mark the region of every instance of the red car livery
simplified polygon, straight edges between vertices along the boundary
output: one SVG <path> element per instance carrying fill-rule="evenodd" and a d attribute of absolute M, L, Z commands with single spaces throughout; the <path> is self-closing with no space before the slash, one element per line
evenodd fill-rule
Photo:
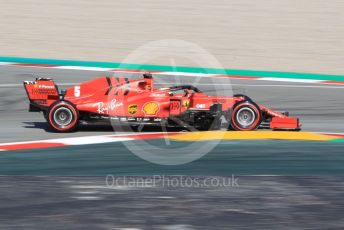
<path fill-rule="evenodd" d="M 299 130 L 301 126 L 298 119 L 289 117 L 287 113 L 282 113 L 271 110 L 262 105 L 257 104 L 245 95 L 223 96 L 208 96 L 192 85 L 182 85 L 163 88 L 156 88 L 151 74 L 144 74 L 142 79 L 130 80 L 126 78 L 106 77 L 100 77 L 69 88 L 63 92 L 59 91 L 53 80 L 45 78 L 38 78 L 34 81 L 25 81 L 24 86 L 30 102 L 30 112 L 42 111 L 47 121 L 53 130 L 60 132 L 69 132 L 75 130 L 81 122 L 86 123 L 101 121 L 108 121 L 135 126 L 143 124 L 150 125 L 181 127 L 192 127 L 199 130 L 219 129 L 225 120 L 231 130 L 251 131 L 260 128 L 284 130 Z"/>

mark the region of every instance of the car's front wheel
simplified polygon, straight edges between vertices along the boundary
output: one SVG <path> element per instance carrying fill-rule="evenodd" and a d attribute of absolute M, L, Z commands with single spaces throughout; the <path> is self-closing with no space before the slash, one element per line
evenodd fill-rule
<path fill-rule="evenodd" d="M 70 132 L 75 130 L 77 126 L 78 122 L 79 116 L 78 112 L 74 105 L 66 101 L 58 101 L 51 105 L 51 106 L 48 111 L 47 117 L 48 122 L 50 126 L 54 131 L 61 132 Z"/>
<path fill-rule="evenodd" d="M 261 111 L 258 105 L 250 101 L 242 101 L 237 104 L 234 107 L 231 113 L 231 126 L 234 130 L 245 131 L 249 131 L 257 129 L 261 122 L 262 117 L 261 115 Z"/>

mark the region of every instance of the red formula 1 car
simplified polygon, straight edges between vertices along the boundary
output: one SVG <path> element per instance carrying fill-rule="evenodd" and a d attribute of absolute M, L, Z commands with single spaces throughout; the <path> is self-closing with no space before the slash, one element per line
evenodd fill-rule
<path fill-rule="evenodd" d="M 30 101 L 30 112 L 42 111 L 52 129 L 59 132 L 69 132 L 76 129 L 80 121 L 88 123 L 106 120 L 117 123 L 136 126 L 141 125 L 152 125 L 182 127 L 192 127 L 199 130 L 209 130 L 219 129 L 223 120 L 227 121 L 228 128 L 234 130 L 248 131 L 263 128 L 282 130 L 299 130 L 301 126 L 298 118 L 289 117 L 287 113 L 282 113 L 271 110 L 262 105 L 258 105 L 245 95 L 235 95 L 231 97 L 219 96 L 208 96 L 192 85 L 183 85 L 164 88 L 158 88 L 154 87 L 152 75 L 147 73 L 143 75 L 143 79 L 130 80 L 126 78 L 100 77 L 69 88 L 65 91 L 60 93 L 53 80 L 45 78 L 39 78 L 34 81 L 25 81 L 24 86 Z"/>

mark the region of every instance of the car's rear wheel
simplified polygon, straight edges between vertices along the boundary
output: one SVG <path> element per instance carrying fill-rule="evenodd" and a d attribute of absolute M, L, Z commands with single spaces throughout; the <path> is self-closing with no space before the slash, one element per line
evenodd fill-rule
<path fill-rule="evenodd" d="M 254 102 L 248 101 L 241 101 L 236 104 L 233 109 L 231 113 L 231 128 L 235 130 L 244 131 L 249 131 L 257 129 L 261 122 L 262 117 L 261 115 L 261 111 L 258 105 L 257 106 Z"/>
<path fill-rule="evenodd" d="M 75 130 L 77 126 L 78 122 L 79 116 L 78 112 L 74 105 L 66 101 L 59 101 L 51 105 L 50 109 L 48 110 L 47 119 L 50 126 L 54 131 L 61 132 L 70 132 Z"/>

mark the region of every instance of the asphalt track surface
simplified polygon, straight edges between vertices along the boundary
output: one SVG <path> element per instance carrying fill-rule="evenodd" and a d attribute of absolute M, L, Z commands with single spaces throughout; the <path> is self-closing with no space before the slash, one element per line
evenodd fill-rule
<path fill-rule="evenodd" d="M 97 229 L 124 229 L 182 230 L 201 229 L 283 229 L 343 229 L 343 202 L 342 198 L 344 179 L 335 177 L 240 177 L 232 187 L 205 187 L 201 188 L 179 187 L 171 188 L 161 181 L 154 186 L 140 187 L 135 188 L 121 185 L 124 179 L 118 181 L 118 186 L 107 185 L 104 177 L 41 177 L 37 178 L 27 177 L 0 177 L 1 191 L 0 225 L 1 229 Z M 198 177 L 199 182 L 205 181 L 203 177 Z M 173 180 L 166 177 L 164 181 Z M 216 178 L 221 181 L 223 177 Z"/>
<path fill-rule="evenodd" d="M 291 229 L 341 229 L 343 225 L 343 167 L 343 143 L 271 141 L 236 141 L 234 142 L 222 142 L 211 152 L 201 159 L 186 165 L 171 167 L 155 165 L 145 161 L 132 154 L 120 143 L 39 150 L 2 152 L 0 157 L 1 165 L 0 174 L 5 176 L 0 177 L 1 192 L 0 201 L 0 227 L 6 229 L 55 229 L 176 229 L 180 230 L 195 229 Z M 339 86 L 307 84 L 301 83 L 218 79 L 172 76 L 155 76 L 159 84 L 180 83 L 198 83 L 199 88 L 211 94 L 219 92 L 248 94 L 258 102 L 278 110 L 288 110 L 293 115 L 300 117 L 303 124 L 303 130 L 323 132 L 342 132 L 344 125 L 343 87 Z M 71 136 L 85 136 L 112 133 L 111 127 L 105 130 L 101 127 L 85 127 L 79 132 L 68 134 L 57 134 L 49 131 L 41 114 L 27 112 L 28 101 L 21 85 L 23 80 L 30 80 L 37 76 L 54 78 L 58 84 L 67 85 L 84 81 L 100 75 L 110 75 L 110 73 L 70 70 L 57 70 L 20 67 L 2 67 L 0 69 L 0 112 L 1 142 L 7 142 L 55 138 Z M 239 187 L 230 187 L 212 186 L 203 188 L 178 186 L 174 187 L 167 187 L 160 184 L 146 188 L 123 186 L 107 187 L 104 178 L 110 174 L 120 178 L 126 175 L 130 175 L 137 179 L 159 175 L 185 175 L 189 178 L 199 177 L 201 182 L 210 178 L 230 178 L 234 173 L 239 179 Z M 150 140 L 151 145 L 163 145 L 157 140 Z M 126 74 L 127 77 L 138 77 L 138 75 Z"/>

